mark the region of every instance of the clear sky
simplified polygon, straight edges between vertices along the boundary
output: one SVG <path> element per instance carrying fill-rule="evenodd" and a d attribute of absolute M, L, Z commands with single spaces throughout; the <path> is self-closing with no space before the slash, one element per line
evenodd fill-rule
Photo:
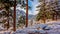
<path fill-rule="evenodd" d="M 38 5 L 38 0 L 33 0 L 35 1 L 28 0 L 28 5 L 32 7 L 32 8 L 33 9 L 29 10 L 29 14 L 35 15 L 39 12 L 37 11 L 36 10 L 36 5 Z"/>

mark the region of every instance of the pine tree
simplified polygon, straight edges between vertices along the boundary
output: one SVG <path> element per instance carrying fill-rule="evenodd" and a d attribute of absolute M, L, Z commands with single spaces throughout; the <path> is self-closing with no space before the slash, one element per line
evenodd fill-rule
<path fill-rule="evenodd" d="M 26 21 L 26 16 L 20 16 L 19 20 L 18 21 L 18 26 L 20 26 L 25 25 Z"/>
<path fill-rule="evenodd" d="M 14 2 L 9 0 L 3 0 L 5 1 L 1 0 L 0 0 L 1 2 L 0 1 L 1 5 L 0 4 L 1 8 L 0 9 L 5 9 L 5 11 L 2 11 L 3 16 L 7 17 L 8 21 L 7 19 L 8 24 L 7 25 L 7 30 L 9 27 L 9 16 L 11 15 L 13 14 L 9 14 L 10 12 L 10 7 L 14 6 Z M 13 16 L 11 16 L 11 17 L 12 17 Z"/>
<path fill-rule="evenodd" d="M 47 2 L 44 2 L 47 0 L 39 0 L 41 5 L 39 5 L 36 7 L 40 9 L 38 9 L 39 13 L 38 13 L 36 18 L 38 22 L 41 18 L 44 22 L 44 24 L 46 19 L 50 19 L 51 18 L 51 14 L 52 12 L 50 10 L 50 6 L 45 4 L 47 4 Z"/>
<path fill-rule="evenodd" d="M 47 19 L 52 18 L 54 21 L 54 17 L 56 17 L 56 21 L 57 20 L 57 16 L 59 16 L 60 16 L 59 12 L 60 14 L 60 11 L 59 7 L 60 7 L 58 4 L 59 1 L 57 0 L 54 1 L 50 0 L 50 2 L 44 2 L 47 0 L 38 0 L 40 1 L 40 5 L 39 5 L 36 7 L 40 9 L 38 9 L 39 13 L 37 15 L 37 19 L 36 17 L 37 20 L 44 19 L 44 18 Z M 56 16 L 55 16 L 55 15 L 56 15 Z"/>

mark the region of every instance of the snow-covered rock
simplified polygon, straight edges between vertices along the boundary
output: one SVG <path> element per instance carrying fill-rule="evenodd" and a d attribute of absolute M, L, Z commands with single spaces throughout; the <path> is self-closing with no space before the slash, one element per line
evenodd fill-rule
<path fill-rule="evenodd" d="M 40 32 L 41 33 L 45 33 L 47 32 L 43 30 L 39 30 L 31 29 L 25 29 L 23 30 L 17 30 L 15 33 L 15 34 L 20 33 L 24 33 L 28 34 L 28 32 L 31 33 L 35 33 Z"/>
<path fill-rule="evenodd" d="M 49 26 L 48 26 L 44 28 L 46 29 L 44 30 L 48 30 L 53 29 Z"/>
<path fill-rule="evenodd" d="M 47 32 L 43 30 L 39 30 L 39 32 L 44 34 L 45 33 Z"/>
<path fill-rule="evenodd" d="M 44 29 L 44 28 L 48 26 L 47 24 L 37 24 L 33 26 L 35 26 L 35 27 Z"/>
<path fill-rule="evenodd" d="M 0 27 L 0 31 L 4 30 L 4 29 L 1 25 Z"/>
<path fill-rule="evenodd" d="M 4 34 L 10 34 L 12 32 L 4 32 Z"/>
<path fill-rule="evenodd" d="M 40 24 L 41 25 L 39 25 L 41 29 L 42 27 L 42 29 L 48 26 L 47 24 Z"/>
<path fill-rule="evenodd" d="M 22 30 L 18 30 L 14 33 L 25 33 L 27 31 Z"/>

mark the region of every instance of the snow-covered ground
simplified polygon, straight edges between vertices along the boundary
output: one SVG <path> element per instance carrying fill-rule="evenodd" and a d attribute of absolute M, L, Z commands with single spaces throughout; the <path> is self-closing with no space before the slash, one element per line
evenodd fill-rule
<path fill-rule="evenodd" d="M 11 33 L 12 34 L 30 34 L 28 33 L 33 34 L 31 33 L 36 34 L 41 34 L 39 33 L 48 34 L 60 34 L 60 21 L 55 21 L 45 24 L 36 24 L 32 26 L 25 28 L 21 29 L 17 29 L 15 32 Z M 4 33 L 2 34 L 10 34 L 10 33 L 12 31 L 4 31 Z M 0 32 L 1 34 L 3 31 Z"/>
<path fill-rule="evenodd" d="M 26 34 L 30 33 L 39 34 L 41 33 L 46 34 L 60 34 L 60 21 L 52 21 L 54 22 L 49 22 L 46 24 L 36 24 L 33 26 L 25 28 L 21 30 L 17 30 L 17 31 L 13 33 L 18 34 Z M 42 29 L 45 27 L 45 30 Z"/>

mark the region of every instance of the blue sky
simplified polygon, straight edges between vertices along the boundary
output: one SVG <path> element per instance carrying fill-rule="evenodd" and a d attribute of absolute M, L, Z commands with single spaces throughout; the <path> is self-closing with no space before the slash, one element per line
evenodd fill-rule
<path fill-rule="evenodd" d="M 38 5 L 38 0 L 33 0 L 35 1 L 28 0 L 28 5 L 32 7 L 31 10 L 28 11 L 28 15 L 29 14 L 35 15 L 39 12 L 35 10 L 38 10 L 36 9 L 36 5 Z M 20 8 L 20 6 L 19 8 L 20 4 L 16 5 L 18 6 L 16 9 L 23 10 L 26 14 L 26 10 Z"/>
<path fill-rule="evenodd" d="M 29 14 L 31 14 L 35 15 L 39 12 L 36 11 L 36 5 L 39 3 L 37 2 L 39 1 L 35 0 L 34 1 L 28 0 L 28 5 L 32 7 L 32 8 L 33 9 L 29 10 Z"/>

